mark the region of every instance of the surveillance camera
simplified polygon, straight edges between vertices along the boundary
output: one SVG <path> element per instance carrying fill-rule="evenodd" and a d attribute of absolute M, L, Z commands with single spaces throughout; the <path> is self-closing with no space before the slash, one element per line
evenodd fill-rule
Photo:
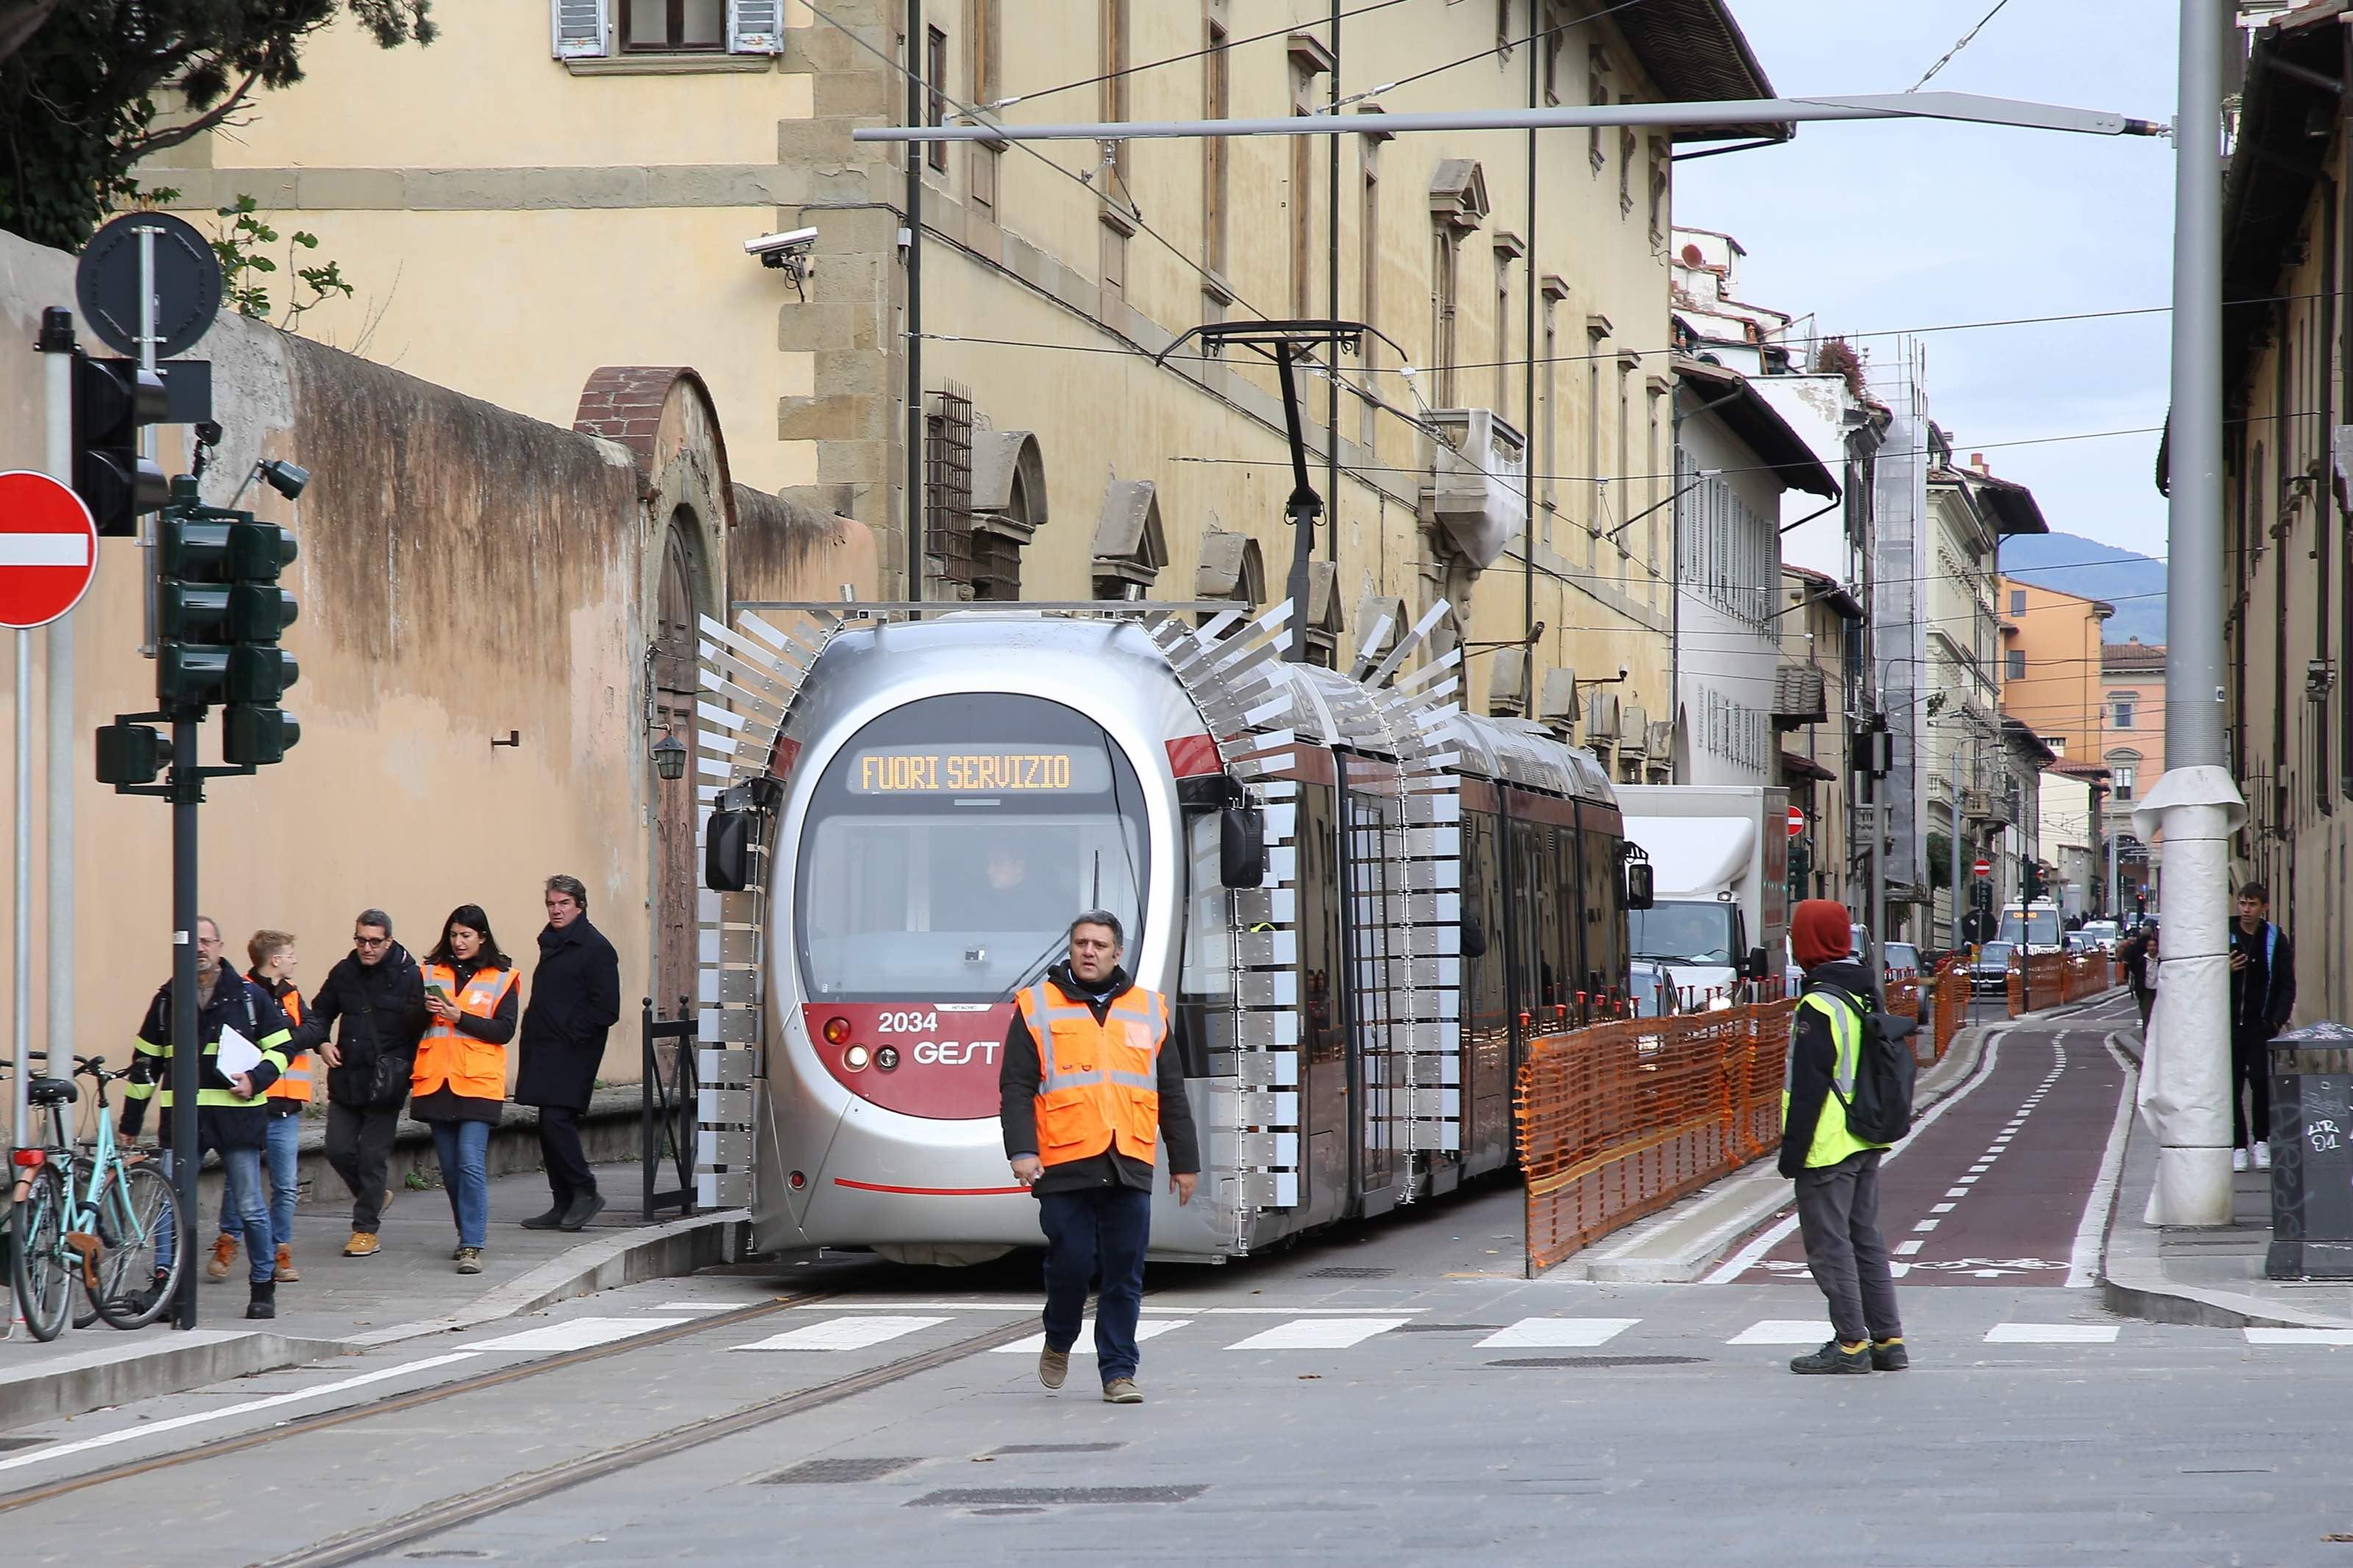
<path fill-rule="evenodd" d="M 813 226 L 766 235 L 744 241 L 745 253 L 759 257 L 768 266 L 782 266 L 784 258 L 806 255 L 813 247 L 819 232 Z"/>

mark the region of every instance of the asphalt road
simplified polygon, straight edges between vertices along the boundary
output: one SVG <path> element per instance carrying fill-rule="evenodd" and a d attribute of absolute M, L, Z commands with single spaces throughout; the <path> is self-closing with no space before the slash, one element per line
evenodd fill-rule
<path fill-rule="evenodd" d="M 1219 1268 L 1154 1271 L 1139 1407 L 1102 1405 L 1084 1354 L 1059 1394 L 1036 1384 L 1034 1298 L 1018 1266 L 972 1275 L 838 1263 L 725 1271 L 611 1292 L 525 1320 L 0 1436 L 0 1529 L 11 1563 L 855 1563 L 859 1568 L 1015 1562 L 1519 1563 L 1905 1564 L 2338 1563 L 2353 1517 L 2335 1453 L 2352 1349 L 2314 1336 L 2158 1325 L 2114 1318 L 2054 1268 L 1994 1275 L 1917 1264 L 1901 1284 L 1915 1367 L 1903 1374 L 1799 1380 L 1784 1363 L 1828 1332 L 1811 1284 L 1752 1266 L 1724 1284 L 1621 1287 L 1517 1278 L 1517 1194 L 1489 1190 L 1282 1256 Z M 1890 1171 L 1890 1207 L 1939 1204 L 1930 1188 L 2029 1114 L 1915 1258 L 2067 1258 L 2122 1078 L 2095 1036 L 2028 1028 Z"/>

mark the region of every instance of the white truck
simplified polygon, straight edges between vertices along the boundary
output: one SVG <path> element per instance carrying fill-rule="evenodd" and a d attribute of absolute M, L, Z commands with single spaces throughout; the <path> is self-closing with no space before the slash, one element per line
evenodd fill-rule
<path fill-rule="evenodd" d="M 1788 792 L 1775 786 L 1682 785 L 1619 785 L 1625 839 L 1641 847 L 1653 866 L 1654 899 L 1650 910 L 1629 911 L 1630 956 L 1663 963 L 1684 1006 L 1704 1005 L 1715 997 L 1736 997 L 1743 984 L 1782 976 L 1788 924 Z"/>

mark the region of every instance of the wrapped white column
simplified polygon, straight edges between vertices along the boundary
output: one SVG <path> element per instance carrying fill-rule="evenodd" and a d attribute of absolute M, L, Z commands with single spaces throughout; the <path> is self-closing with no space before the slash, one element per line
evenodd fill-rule
<path fill-rule="evenodd" d="M 2158 988 L 2138 1088 L 2139 1110 L 2159 1144 L 2158 1174 L 2144 1221 L 2154 1226 L 2222 1226 L 2232 1222 L 2229 974 L 2230 869 L 2228 838 L 2245 820 L 2244 804 L 2227 769 L 2211 765 L 2168 769 L 2134 814 L 2135 833 L 2146 843 L 2163 837 L 2164 867 Z"/>

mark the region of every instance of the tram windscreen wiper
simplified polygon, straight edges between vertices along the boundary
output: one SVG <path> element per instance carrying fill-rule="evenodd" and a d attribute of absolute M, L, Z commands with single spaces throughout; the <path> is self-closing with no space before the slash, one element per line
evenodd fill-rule
<path fill-rule="evenodd" d="M 1040 976 L 1067 944 L 1067 933 L 1055 936 L 1042 952 L 1018 972 L 1018 977 L 997 1000 L 1008 1000 Z"/>

